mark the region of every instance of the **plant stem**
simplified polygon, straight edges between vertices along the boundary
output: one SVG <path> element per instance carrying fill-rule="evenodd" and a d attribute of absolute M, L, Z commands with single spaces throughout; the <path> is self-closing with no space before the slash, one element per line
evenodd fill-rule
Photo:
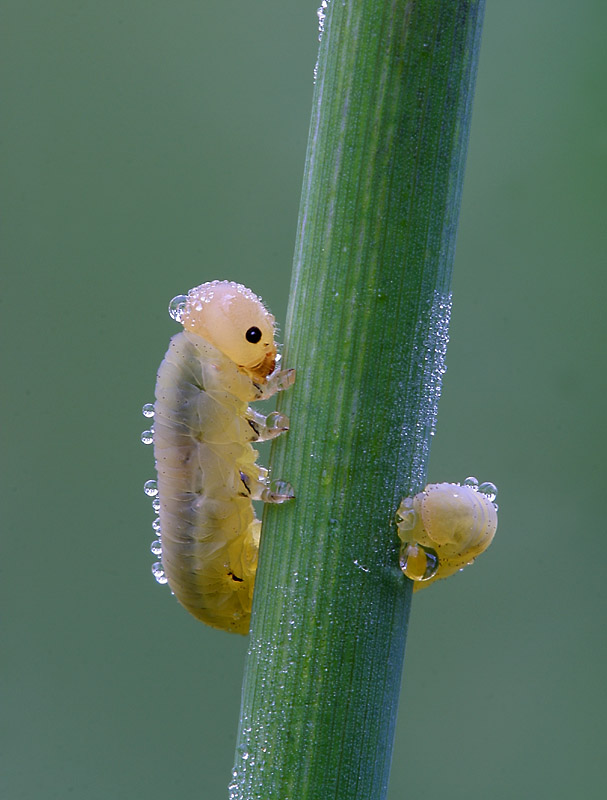
<path fill-rule="evenodd" d="M 284 366 L 297 368 L 297 383 L 279 402 L 291 419 L 291 431 L 273 447 L 273 476 L 293 483 L 298 499 L 286 506 L 266 508 L 231 798 L 244 800 L 378 800 L 386 795 L 412 587 L 399 568 L 394 516 L 401 498 L 422 488 L 444 366 L 450 306 L 449 289 L 484 0 L 334 0 L 329 5 L 320 48 L 287 326 Z"/>

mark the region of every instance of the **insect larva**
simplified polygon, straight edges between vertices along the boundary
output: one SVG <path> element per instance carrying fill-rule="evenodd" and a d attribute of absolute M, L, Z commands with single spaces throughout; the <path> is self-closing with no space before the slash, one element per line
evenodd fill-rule
<path fill-rule="evenodd" d="M 400 554 L 400 566 L 406 576 L 415 581 L 414 590 L 424 587 L 437 580 L 451 575 L 468 565 L 490 545 L 497 528 L 497 507 L 494 502 L 498 490 L 492 483 L 484 483 L 479 486 L 476 478 L 468 478 L 463 484 L 453 483 L 430 484 L 421 492 L 402 501 L 397 513 L 397 530 L 402 543 Z"/>
<path fill-rule="evenodd" d="M 248 633 L 261 525 L 254 512 L 252 500 L 281 503 L 295 497 L 291 485 L 280 480 L 270 483 L 267 470 L 256 464 L 257 453 L 250 442 L 272 439 L 289 429 L 288 417 L 274 411 L 266 417 L 248 407 L 248 402 L 268 398 L 294 384 L 295 370 L 275 370 L 277 354 L 274 319 L 255 294 L 242 285 L 228 281 L 210 281 L 171 301 L 170 315 L 183 324 L 184 331 L 174 336 L 157 374 L 153 431 L 145 431 L 142 440 L 152 436 L 158 480 L 146 483 L 146 492 L 153 496 L 158 519 L 154 526 L 158 536 L 151 549 L 163 559 L 152 567 L 157 581 L 167 583 L 181 604 L 197 618 L 214 627 L 244 634 Z M 144 415 L 149 415 L 150 405 L 144 407 Z"/>

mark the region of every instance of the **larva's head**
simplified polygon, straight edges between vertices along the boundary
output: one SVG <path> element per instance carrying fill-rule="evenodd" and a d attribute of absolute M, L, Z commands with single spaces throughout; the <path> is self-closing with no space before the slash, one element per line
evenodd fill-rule
<path fill-rule="evenodd" d="M 255 294 L 243 285 L 229 281 L 211 281 L 190 290 L 180 320 L 186 330 L 200 336 L 218 349 L 255 379 L 263 379 L 273 371 L 276 359 L 276 346 L 274 340 L 274 318 Z"/>

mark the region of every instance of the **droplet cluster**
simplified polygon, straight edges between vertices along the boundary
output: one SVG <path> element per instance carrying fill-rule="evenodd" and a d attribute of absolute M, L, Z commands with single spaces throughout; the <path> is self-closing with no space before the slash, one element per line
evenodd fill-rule
<path fill-rule="evenodd" d="M 145 494 L 152 499 L 152 507 L 156 515 L 158 515 L 160 507 L 160 499 L 158 496 L 158 487 L 156 479 L 150 479 L 145 482 L 143 488 Z M 150 546 L 150 549 L 153 555 L 160 559 L 162 555 L 162 546 L 160 524 L 160 520 L 158 516 L 155 516 L 152 526 L 155 537 Z M 157 560 L 152 565 L 151 571 L 157 583 L 163 585 L 167 584 L 167 580 L 161 560 Z M 154 429 L 152 424 L 149 430 L 145 430 L 141 435 L 141 441 L 145 444 L 153 444 Z M 148 419 L 153 419 L 154 415 L 154 404 L 150 403 L 146 403 L 142 409 L 143 416 Z M 174 319 L 176 318 L 171 310 L 169 312 Z"/>
<path fill-rule="evenodd" d="M 326 11 L 328 7 L 329 0 L 322 0 L 321 4 L 317 11 L 318 23 L 318 28 L 319 32 L 318 41 L 321 42 L 325 27 Z"/>
<path fill-rule="evenodd" d="M 435 291 L 419 314 L 415 333 L 412 340 L 412 353 L 406 385 L 415 385 L 423 387 L 421 398 L 413 392 L 407 401 L 403 417 L 405 421 L 401 434 L 402 438 L 412 450 L 414 457 L 411 467 L 411 486 L 421 486 L 424 476 L 429 453 L 428 434 L 433 437 L 436 427 L 438 405 L 441 395 L 443 375 L 446 371 L 446 355 L 449 338 L 449 328 L 452 304 L 451 295 Z"/>

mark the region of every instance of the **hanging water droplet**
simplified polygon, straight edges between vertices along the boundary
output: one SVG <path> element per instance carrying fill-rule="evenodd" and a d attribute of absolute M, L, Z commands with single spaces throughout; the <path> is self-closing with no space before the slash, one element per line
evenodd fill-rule
<path fill-rule="evenodd" d="M 185 295 L 177 295 L 170 301 L 168 310 L 171 318 L 177 322 L 181 322 L 188 297 Z"/>
<path fill-rule="evenodd" d="M 483 482 L 478 488 L 479 493 L 483 494 L 492 502 L 496 499 L 497 493 L 497 487 L 493 483 L 489 482 Z"/>
<path fill-rule="evenodd" d="M 146 403 L 142 408 L 142 413 L 144 417 L 149 418 L 153 417 L 155 412 L 154 403 Z"/>
<path fill-rule="evenodd" d="M 439 565 L 439 559 L 437 553 L 433 549 L 425 547 L 416 543 L 408 542 L 401 547 L 399 563 L 402 570 L 405 575 L 412 580 L 417 581 L 425 581 L 430 579 L 436 575 Z"/>
<path fill-rule="evenodd" d="M 472 476 L 468 477 L 464 480 L 462 485 L 467 486 L 475 490 L 479 489 L 478 488 L 478 479 L 475 477 Z"/>
<path fill-rule="evenodd" d="M 154 511 L 154 512 L 158 514 L 160 510 L 160 505 L 161 505 L 159 497 L 155 497 L 152 502 L 152 507 Z"/>
<path fill-rule="evenodd" d="M 141 436 L 141 440 L 143 444 L 148 445 L 153 443 L 153 431 L 151 430 L 146 430 L 142 432 Z"/>
<path fill-rule="evenodd" d="M 151 497 L 155 497 L 158 493 L 157 480 L 147 480 L 144 485 L 144 490 L 145 494 Z"/>
<path fill-rule="evenodd" d="M 158 583 L 164 585 L 169 581 L 166 576 L 161 562 L 155 562 L 152 566 L 151 570 L 154 577 Z"/>
<path fill-rule="evenodd" d="M 154 540 L 150 546 L 151 553 L 157 556 L 160 556 L 162 552 L 162 548 L 161 541 L 159 540 Z"/>
<path fill-rule="evenodd" d="M 159 518 L 155 518 L 152 524 L 153 530 L 157 533 L 161 532 L 160 531 L 161 525 L 160 520 Z"/>

